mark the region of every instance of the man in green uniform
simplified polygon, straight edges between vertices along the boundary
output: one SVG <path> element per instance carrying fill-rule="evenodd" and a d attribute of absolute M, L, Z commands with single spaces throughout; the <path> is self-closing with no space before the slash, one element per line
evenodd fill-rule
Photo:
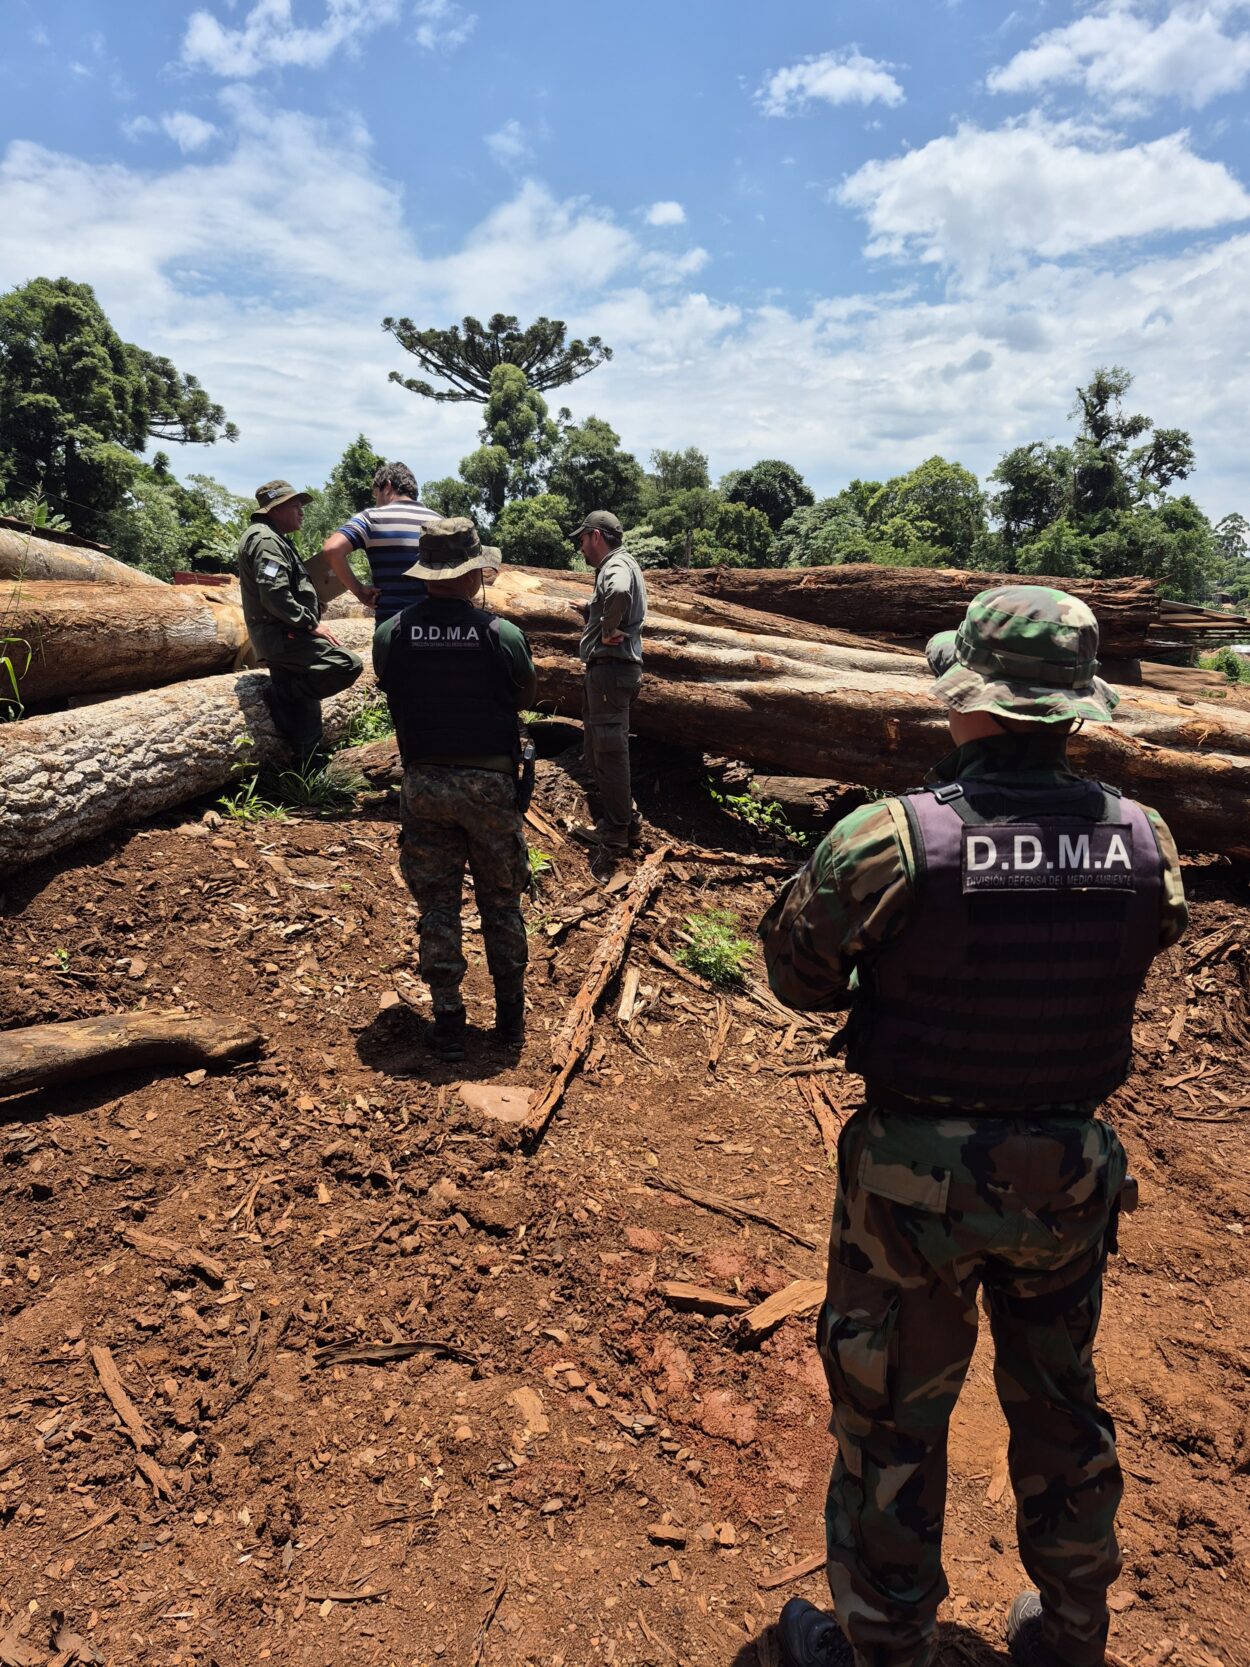
<path fill-rule="evenodd" d="M 1021 1559 L 1037 1590 L 1018 1597 L 1007 1622 L 1010 1651 L 1022 1667 L 1100 1667 L 1108 1630 L 1107 1590 L 1121 1567 L 1113 1525 L 1122 1489 L 1111 1420 L 1099 1405 L 1092 1360 L 1105 1260 L 1134 1189 L 1117 1136 L 1093 1114 L 1131 1069 L 1133 1005 L 1153 956 L 1178 940 L 1188 920 L 1175 844 L 1160 816 L 1069 769 L 1065 741 L 1074 724 L 1109 720 L 1118 696 L 1096 676 L 1097 622 L 1082 602 L 1047 587 L 1007 586 L 975 597 L 960 630 L 934 637 L 927 650 L 956 749 L 932 770 L 929 789 L 867 805 L 836 825 L 760 925 L 773 991 L 799 1009 L 849 1009 L 847 1068 L 865 1077 L 865 1102 L 841 1131 L 827 1293 L 817 1329 L 839 1447 L 826 1502 L 827 1570 L 837 1621 L 797 1598 L 784 1607 L 777 1634 L 785 1667 L 927 1667 L 936 1652 L 935 1615 L 947 1588 L 941 1565 L 948 1423 L 976 1344 L 978 1291 L 983 1291 L 994 1341 L 996 1388 L 1011 1432 L 1008 1457 Z"/>
<path fill-rule="evenodd" d="M 529 952 L 520 902 L 530 878 L 517 775 L 521 754 L 518 712 L 535 704 L 536 676 L 527 640 L 520 629 L 476 604 L 486 570 L 499 569 L 500 551 L 482 546 L 471 519 L 455 518 L 428 522 L 422 534 L 419 558 L 405 576 L 426 581 L 428 595 L 380 625 L 374 639 L 373 663 L 393 716 L 404 769 L 401 821 L 401 870 L 418 906 L 420 971 L 430 990 L 434 1012 L 433 1047 L 443 1060 L 464 1058 L 466 1015 L 459 990 L 467 968 L 461 941 L 461 899 L 466 862 L 471 870 L 489 970 L 495 986 L 495 1038 L 517 1048 L 524 1036 L 524 976 Z"/>
<path fill-rule="evenodd" d="M 289 743 L 302 770 L 318 763 L 323 733 L 321 701 L 349 687 L 362 672 L 362 659 L 346 648 L 321 624 L 318 595 L 290 536 L 299 529 L 309 494 L 297 491 L 286 481 L 274 480 L 256 489 L 258 506 L 238 547 L 238 564 L 244 615 L 253 649 L 270 674 L 269 703 L 275 726 Z"/>
<path fill-rule="evenodd" d="M 572 535 L 573 543 L 596 574 L 590 602 L 583 607 L 585 625 L 578 651 L 586 667 L 583 694 L 584 756 L 593 781 L 591 808 L 596 817 L 593 827 L 572 830 L 583 843 L 618 853 L 641 842 L 642 822 L 632 798 L 629 741 L 630 706 L 642 683 L 642 630 L 647 610 L 646 586 L 640 567 L 624 546 L 622 523 L 611 511 L 596 510 L 589 513 Z"/>

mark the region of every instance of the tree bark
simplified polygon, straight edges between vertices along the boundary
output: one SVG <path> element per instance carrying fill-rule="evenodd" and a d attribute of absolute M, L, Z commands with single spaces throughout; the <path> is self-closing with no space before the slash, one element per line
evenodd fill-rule
<path fill-rule="evenodd" d="M 256 1028 L 238 1021 L 166 1012 L 141 1012 L 112 1015 L 0 1032 L 0 1097 L 40 1089 L 109 1072 L 155 1065 L 202 1066 L 233 1062 L 256 1055 L 264 1039 Z"/>
<path fill-rule="evenodd" d="M 713 599 L 853 633 L 887 639 L 915 639 L 958 626 L 972 597 L 992 586 L 1025 582 L 1054 585 L 1087 602 L 1099 620 L 1102 654 L 1109 658 L 1139 658 L 1162 614 L 1154 583 L 1146 579 L 1088 581 L 974 573 L 953 570 L 898 568 L 870 564 L 792 569 L 716 569 L 648 572 L 646 580 L 663 608 L 671 591 Z"/>
<path fill-rule="evenodd" d="M 263 693 L 268 674 L 249 672 L 190 681 L 65 712 L 0 725 L 0 872 L 12 871 L 118 827 L 133 825 L 159 812 L 221 788 L 261 764 L 287 765 L 291 752 L 274 729 Z M 373 629 L 370 621 L 344 621 L 334 634 L 366 658 L 364 673 L 350 689 L 323 704 L 327 738 L 337 739 L 376 689 L 367 653 Z"/>
<path fill-rule="evenodd" d="M 89 581 L 133 587 L 168 589 L 164 581 L 105 554 L 66 546 L 35 536 L 0 526 L 0 580 L 53 580 L 73 582 Z"/>
<path fill-rule="evenodd" d="M 929 691 L 930 677 L 923 659 L 872 645 L 856 650 L 689 623 L 656 611 L 645 628 L 645 680 L 631 710 L 637 732 L 717 754 L 733 753 L 759 770 L 817 777 L 894 791 L 914 786 L 950 747 L 944 710 Z M 1073 741 L 1072 757 L 1084 771 L 1107 780 L 1160 809 L 1182 845 L 1250 859 L 1250 826 L 1244 810 L 1250 796 L 1250 712 L 1226 703 L 1179 699 L 1164 693 L 1123 689 L 1114 725 L 1087 725 Z M 579 715 L 584 670 L 574 651 L 580 623 L 566 603 L 584 596 L 584 589 L 559 577 L 505 570 L 488 594 L 493 607 L 525 628 L 540 651 L 538 706 L 545 712 Z"/>
<path fill-rule="evenodd" d="M 241 609 L 219 591 L 188 586 L 164 586 L 139 593 L 131 586 L 41 580 L 0 587 L 0 620 L 4 636 L 18 645 L 8 651 L 15 664 L 21 697 L 27 703 L 85 694 L 141 689 L 231 670 L 249 643 Z"/>

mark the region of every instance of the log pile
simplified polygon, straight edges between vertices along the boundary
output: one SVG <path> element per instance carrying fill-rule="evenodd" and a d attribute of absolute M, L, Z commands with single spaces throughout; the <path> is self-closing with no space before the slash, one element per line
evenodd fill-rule
<path fill-rule="evenodd" d="M 740 758 L 759 771 L 894 790 L 915 784 L 947 747 L 943 710 L 931 696 L 924 657 L 889 633 L 912 638 L 957 623 L 968 596 L 986 584 L 988 576 L 877 568 L 651 575 L 653 606 L 647 629 L 647 675 L 633 715 L 638 731 L 697 750 Z M 230 592 L 151 584 L 123 589 L 97 578 L 91 584 L 25 580 L 0 592 L 10 636 L 25 637 L 34 649 L 22 690 L 28 700 L 99 697 L 124 686 L 142 692 L 0 726 L 0 870 L 9 870 L 226 785 L 238 774 L 241 737 L 250 737 L 247 765 L 288 761 L 267 713 L 264 673 L 231 673 L 247 643 L 241 613 Z M 1243 811 L 1250 785 L 1250 703 L 1126 686 L 1114 726 L 1088 726 L 1073 745 L 1080 766 L 1159 806 L 1187 847 L 1250 857 L 1250 832 Z M 540 658 L 540 707 L 569 716 L 579 715 L 583 671 L 576 653 L 588 577 L 506 568 L 488 594 L 492 606 L 525 628 Z M 1081 586 L 1123 652 L 1141 645 L 1163 614 L 1146 581 Z M 357 685 L 326 706 L 327 734 L 336 738 L 372 692 L 369 671 Z M 368 617 L 334 622 L 337 636 L 367 656 L 373 623 Z M 815 618 L 798 620 L 744 605 L 743 597 L 775 606 L 805 594 Z M 58 550 L 65 557 L 107 561 L 100 553 Z M 872 625 L 871 637 L 846 627 Z"/>
<path fill-rule="evenodd" d="M 185 681 L 67 711 L 0 725 L 0 874 L 45 858 L 112 829 L 131 825 L 201 795 L 222 789 L 238 776 L 241 768 L 290 762 L 290 751 L 274 729 L 264 694 L 268 675 L 257 671 Z M 376 689 L 367 656 L 372 627 L 368 621 L 344 621 L 335 633 L 345 645 L 365 654 L 365 671 L 354 686 L 323 705 L 327 739 L 338 740 Z"/>
<path fill-rule="evenodd" d="M 1085 580 L 851 564 L 800 569 L 745 569 L 667 570 L 647 574 L 656 606 L 666 607 L 670 593 L 731 604 L 879 639 L 913 642 L 957 625 L 969 601 L 983 588 L 1024 582 L 1056 586 L 1087 602 L 1099 620 L 1103 659 L 1131 660 L 1180 649 L 1250 640 L 1250 619 L 1161 599 L 1150 579 Z"/>
<path fill-rule="evenodd" d="M 795 640 L 769 632 L 769 619 L 756 615 L 761 629 L 751 633 L 669 617 L 661 598 L 647 625 L 647 676 L 632 710 L 637 731 L 700 750 L 737 756 L 762 770 L 841 780 L 894 791 L 914 785 L 948 748 L 943 709 L 929 692 L 929 676 L 923 658 L 865 642 L 857 649 Z M 1086 726 L 1072 746 L 1078 766 L 1157 806 L 1188 848 L 1229 853 L 1250 861 L 1250 831 L 1243 812 L 1250 789 L 1250 711 L 1225 702 L 1205 701 L 1125 688 L 1114 725 Z M 540 655 L 540 707 L 569 716 L 579 712 L 582 672 L 575 653 L 580 621 L 568 604 L 585 590 L 562 576 L 505 570 L 489 593 L 493 607 L 523 627 Z"/>

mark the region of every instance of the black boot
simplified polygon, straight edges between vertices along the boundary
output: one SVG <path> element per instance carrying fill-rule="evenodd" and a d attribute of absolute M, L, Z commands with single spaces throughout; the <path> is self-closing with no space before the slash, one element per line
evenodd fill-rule
<path fill-rule="evenodd" d="M 836 1620 L 804 1599 L 792 1598 L 784 1606 L 776 1626 L 776 1640 L 779 1651 L 779 1667 L 854 1667 L 853 1651 Z"/>
<path fill-rule="evenodd" d="M 518 1047 L 524 1042 L 525 1026 L 525 999 L 523 994 L 518 997 L 506 1000 L 497 999 L 494 1038 L 501 1043 Z"/>
<path fill-rule="evenodd" d="M 1019 1667 L 1063 1667 L 1062 1659 L 1052 1651 L 1043 1638 L 1043 1617 L 1040 1597 L 1035 1591 L 1025 1591 L 1018 1596 L 1011 1607 L 1006 1626 L 1006 1637 L 1010 1655 Z"/>
<path fill-rule="evenodd" d="M 439 1059 L 446 1062 L 457 1062 L 465 1058 L 466 1011 L 463 1006 L 454 1010 L 436 1012 L 429 1043 Z"/>

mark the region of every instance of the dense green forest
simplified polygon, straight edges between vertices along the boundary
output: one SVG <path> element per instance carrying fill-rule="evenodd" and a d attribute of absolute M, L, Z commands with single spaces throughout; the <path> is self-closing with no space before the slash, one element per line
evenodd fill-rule
<path fill-rule="evenodd" d="M 479 443 L 451 476 L 424 481 L 423 499 L 446 514 L 470 514 L 510 561 L 564 568 L 575 560 L 567 535 L 589 509 L 610 506 L 625 522 L 631 548 L 645 566 L 795 566 L 860 562 L 1065 576 L 1150 576 L 1168 597 L 1242 607 L 1250 600 L 1250 524 L 1238 513 L 1213 524 L 1181 486 L 1196 466 L 1190 435 L 1131 410 L 1131 373 L 1118 366 L 1098 368 L 1075 394 L 1068 440 L 1039 439 L 1006 451 L 985 483 L 956 461 L 930 455 L 888 480 L 854 480 L 833 496 L 817 499 L 794 466 L 767 458 L 713 480 L 700 447 L 651 451 L 647 467 L 625 448 L 607 420 L 551 410 L 544 393 L 585 376 L 612 354 L 598 338 L 569 341 L 561 321 L 542 318 L 523 328 L 507 314 L 442 330 L 419 330 L 407 319 L 386 319 L 383 327 L 419 362 L 425 377 L 391 379 L 421 399 L 472 401 L 483 407 Z M 118 337 L 88 285 L 39 278 L 0 297 L 0 509 L 33 525 L 61 526 L 109 545 L 118 557 L 164 577 L 181 568 L 228 569 L 252 504 L 205 474 L 176 477 L 166 450 L 144 456 L 150 442 L 201 443 L 234 439 L 237 431 L 192 375 Z M 306 553 L 371 498 L 370 481 L 380 458 L 363 433 L 352 440 L 309 506 L 301 539 Z"/>

